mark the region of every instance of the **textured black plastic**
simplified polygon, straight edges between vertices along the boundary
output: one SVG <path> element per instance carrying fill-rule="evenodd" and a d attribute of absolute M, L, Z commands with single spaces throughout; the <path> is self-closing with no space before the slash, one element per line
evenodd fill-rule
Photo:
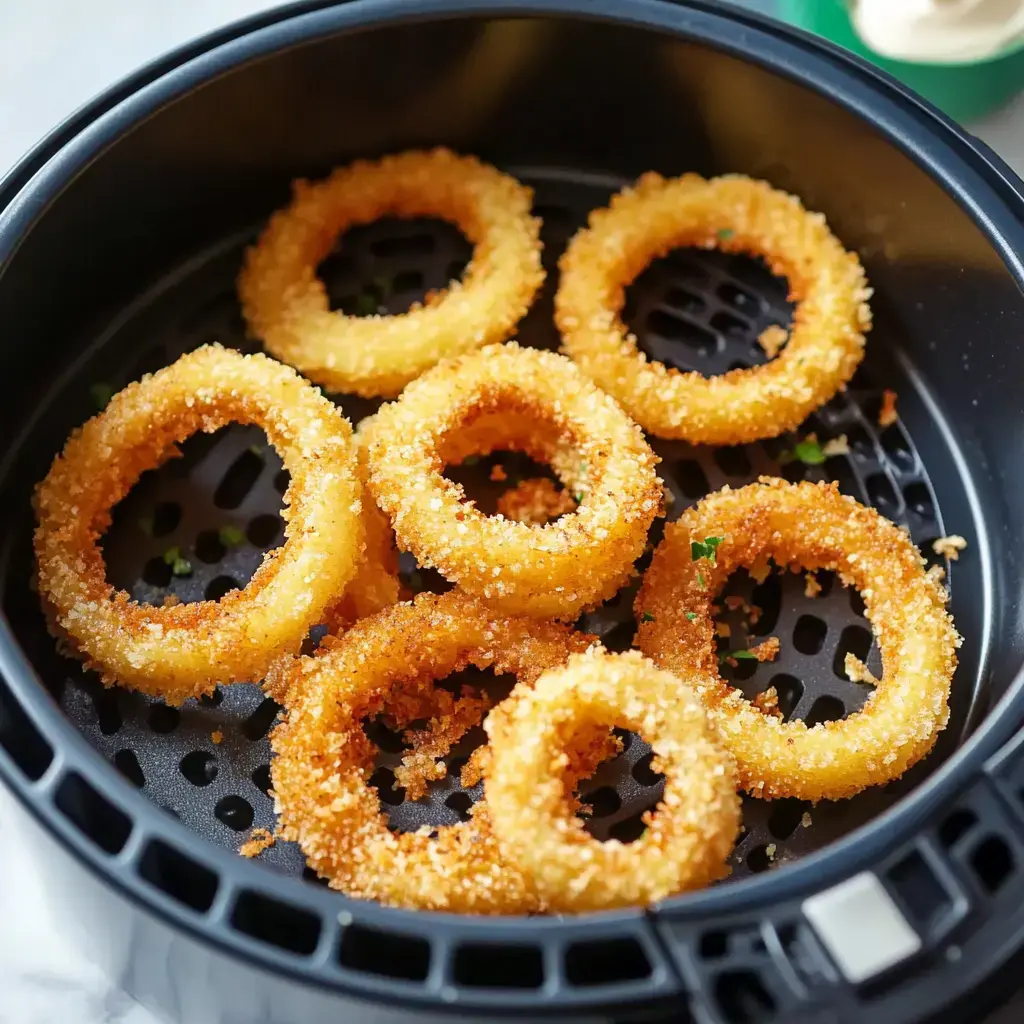
<path fill-rule="evenodd" d="M 110 580 L 144 602 L 213 598 L 246 583 L 266 550 L 282 542 L 281 499 L 288 478 L 259 428 L 235 428 L 190 440 L 183 457 L 147 474 L 118 507 L 104 545 Z M 72 662 L 63 661 L 58 675 L 61 706 L 94 745 L 152 800 L 207 838 L 236 849 L 252 827 L 275 827 L 269 788 L 269 730 L 279 708 L 254 685 L 219 688 L 215 696 L 174 710 L 137 694 L 106 689 Z M 860 372 L 850 389 L 818 412 L 796 434 L 760 444 L 714 449 L 654 440 L 671 497 L 669 518 L 722 484 L 741 485 L 764 473 L 798 479 L 838 479 L 845 491 L 906 526 L 931 560 L 930 542 L 944 532 L 932 487 L 905 427 L 879 428 L 880 386 L 904 387 L 898 369 L 882 364 Z M 722 656 L 777 635 L 782 649 L 774 663 L 724 662 L 721 671 L 750 697 L 774 685 L 786 716 L 818 721 L 842 717 L 860 708 L 870 689 L 845 678 L 844 654 L 853 650 L 877 673 L 881 668 L 861 601 L 827 574 L 819 577 L 820 595 L 809 594 L 804 575 L 775 574 L 761 585 L 739 572 L 725 591 L 758 611 L 722 609 Z M 649 355 L 675 366 L 710 374 L 766 361 L 757 337 L 768 325 L 789 323 L 785 284 L 754 259 L 684 249 L 651 266 L 629 289 L 626 316 Z M 237 241 L 124 318 L 74 384 L 85 402 L 211 339 L 250 351 L 232 288 L 241 248 Z M 470 247 L 451 225 L 429 221 L 384 221 L 349 232 L 321 268 L 333 305 L 350 313 L 397 312 L 462 272 Z M 941 762 L 941 752 L 898 783 L 840 804 L 745 799 L 744 831 L 733 856 L 732 880 L 773 868 L 824 845 L 879 813 Z M 558 345 L 550 311 L 558 257 L 571 233 L 623 182 L 596 183 L 591 175 L 519 170 L 536 189 L 536 210 L 543 219 L 548 286 L 519 331 L 521 341 L 548 349 Z M 650 748 L 637 737 L 628 737 L 626 750 L 581 787 L 594 835 L 629 841 L 643 833 L 642 815 L 661 795 L 660 777 L 650 770 Z M 462 820 L 482 789 L 463 790 L 454 770 L 420 801 L 406 801 L 391 772 L 402 756 L 401 738 L 378 727 L 375 736 L 383 746 L 374 779 L 394 828 L 438 827 Z M 459 469 L 459 479 L 487 511 L 503 490 L 531 471 L 513 456 Z M 579 623 L 615 649 L 627 649 L 633 640 L 635 584 Z M 845 437 L 850 451 L 811 467 L 792 457 L 795 442 L 813 432 L 822 444 Z M 280 842 L 260 857 L 268 866 L 311 877 L 296 846 Z M 25 607 L 26 619 L 14 621 L 23 645 L 37 650 L 49 643 L 40 613 Z M 443 585 L 435 573 L 419 573 L 410 561 L 403 576 L 414 589 Z M 476 728 L 447 759 L 458 768 L 484 734 Z M 373 410 L 376 403 L 338 397 L 354 421 Z M 136 352 L 135 363 L 120 368 L 104 358 L 107 351 Z M 2 582 L 8 594 L 25 590 L 25 577 L 13 572 Z M 508 482 L 490 481 L 490 466 L 501 461 Z M 7 543 L 25 551 L 29 538 L 14 534 Z M 955 747 L 961 714 L 943 747 Z M 652 529 L 652 545 L 661 537 L 661 522 Z M 970 704 L 961 690 L 954 706 Z"/>

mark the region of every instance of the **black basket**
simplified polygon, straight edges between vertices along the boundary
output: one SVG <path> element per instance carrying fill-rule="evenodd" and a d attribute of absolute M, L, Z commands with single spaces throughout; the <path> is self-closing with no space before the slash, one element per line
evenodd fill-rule
<path fill-rule="evenodd" d="M 1024 251 L 1019 184 L 989 153 L 875 71 L 832 49 L 750 15 L 703 2 L 522 2 L 362 2 L 300 5 L 244 23 L 174 54 L 93 103 L 30 156 L 0 190 L 0 367 L 11 386 L 0 416 L 6 520 L 0 565 L 0 772 L 19 797 L 56 891 L 91 951 L 141 1000 L 180 1021 L 398 1019 L 410 1014 L 600 1020 L 799 1021 L 970 1019 L 1001 996 L 1024 922 L 1024 762 L 1012 740 L 1022 717 L 1019 554 L 1024 532 L 1015 480 L 1023 308 L 1015 251 Z M 954 615 L 965 642 L 952 696 L 952 720 L 934 753 L 902 780 L 838 804 L 747 800 L 730 881 L 647 910 L 564 918 L 486 920 L 384 909 L 322 889 L 294 845 L 280 843 L 251 863 L 235 853 L 252 827 L 273 827 L 267 733 L 279 710 L 256 685 L 228 687 L 178 710 L 100 684 L 54 650 L 31 586 L 31 492 L 70 429 L 94 411 L 93 399 L 211 339 L 249 351 L 233 289 L 241 252 L 297 174 L 315 175 L 355 157 L 439 143 L 495 161 L 535 187 L 549 284 L 518 333 L 526 344 L 557 347 L 550 306 L 558 253 L 589 212 L 642 170 L 752 173 L 799 194 L 863 257 L 876 292 L 868 359 L 849 388 L 791 437 L 720 450 L 656 441 L 675 516 L 710 490 L 769 474 L 828 480 L 906 526 L 926 554 L 942 534 L 963 533 L 969 549 L 949 570 Z M 232 428 L 188 442 L 185 458 L 147 475 L 118 508 L 105 546 L 110 578 L 141 600 L 214 598 L 243 583 L 280 536 L 281 466 L 256 429 Z M 764 361 L 758 333 L 789 318 L 784 285 L 753 260 L 683 250 L 654 265 L 630 288 L 626 316 L 652 358 L 711 374 Z M 734 618 L 732 647 L 777 634 L 784 648 L 777 662 L 724 669 L 749 696 L 775 685 L 786 714 L 820 722 L 856 711 L 867 691 L 844 678 L 844 653 L 878 659 L 858 598 L 827 577 L 817 598 L 792 576 L 729 584 L 764 610 L 750 638 Z M 320 269 L 336 307 L 400 309 L 460 271 L 469 251 L 457 230 L 432 221 L 384 221 L 352 232 Z M 594 835 L 633 839 L 660 792 L 647 747 L 637 737 L 587 785 Z M 374 780 L 396 828 L 463 820 L 480 789 L 462 789 L 456 770 L 415 803 L 393 785 L 401 740 L 379 729 L 380 761 Z M 635 627 L 630 589 L 582 621 L 613 649 L 628 648 Z M 783 458 L 797 437 L 848 438 L 851 451 L 812 468 Z M 485 509 L 500 492 L 483 463 L 463 478 Z M 877 412 L 883 387 L 898 391 L 900 422 L 882 430 Z M 194 571 L 174 577 L 162 554 L 178 547 Z M 444 581 L 404 563 L 412 585 L 439 589 Z M 535 472 L 519 456 L 500 457 L 509 478 Z M 335 395 L 354 422 L 376 406 Z M 451 754 L 455 767 L 481 737 L 474 731 Z M 246 540 L 225 545 L 225 524 Z"/>

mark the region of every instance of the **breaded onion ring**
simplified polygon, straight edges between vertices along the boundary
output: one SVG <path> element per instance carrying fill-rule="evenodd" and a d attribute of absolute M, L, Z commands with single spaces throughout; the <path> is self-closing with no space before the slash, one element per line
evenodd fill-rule
<path fill-rule="evenodd" d="M 522 878 L 505 863 L 490 827 L 485 804 L 477 804 L 469 821 L 439 830 L 436 840 L 423 833 L 391 833 L 381 812 L 379 797 L 368 783 L 375 751 L 360 726 L 363 719 L 385 710 L 393 699 L 471 665 L 512 673 L 524 684 L 595 642 L 594 638 L 554 623 L 498 617 L 467 595 L 454 591 L 442 596 L 421 593 L 413 603 L 399 604 L 361 622 L 313 656 L 292 661 L 292 692 L 304 695 L 272 735 L 272 781 L 283 836 L 299 842 L 311 866 L 334 887 L 354 896 L 397 906 L 470 913 L 509 913 L 537 909 L 537 900 Z"/>
<path fill-rule="evenodd" d="M 528 309 L 544 278 L 540 257 L 539 220 L 531 216 L 532 190 L 474 157 L 462 157 L 444 149 L 387 156 L 378 161 L 357 161 L 317 183 L 295 182 L 292 203 L 272 217 L 256 245 L 249 250 L 238 284 L 243 312 L 253 335 L 261 339 L 269 351 L 330 390 L 372 396 L 392 396 L 438 361 L 507 338 Z M 463 277 L 401 316 L 350 317 L 330 310 L 327 293 L 315 271 L 341 232 L 384 216 L 441 218 L 455 223 L 475 248 Z"/>
<path fill-rule="evenodd" d="M 576 502 L 566 489 L 560 487 L 548 477 L 535 477 L 523 480 L 502 494 L 497 501 L 497 511 L 507 519 L 517 522 L 533 525 L 542 525 L 576 509 Z"/>
<path fill-rule="evenodd" d="M 653 469 L 658 461 L 635 424 L 564 357 L 508 343 L 440 365 L 409 386 L 398 401 L 381 409 L 371 429 L 371 488 L 380 507 L 390 515 L 400 545 L 453 582 L 508 614 L 569 618 L 611 596 L 625 582 L 644 547 L 649 526 L 662 507 L 662 487 Z M 462 487 L 443 476 L 444 465 L 468 455 L 468 438 L 482 455 L 513 444 L 538 461 L 552 463 L 563 484 L 580 498 L 576 511 L 542 527 L 511 522 L 500 516 L 487 517 L 466 500 Z"/>
<path fill-rule="evenodd" d="M 948 698 L 960 640 L 944 607 L 945 591 L 924 572 L 923 559 L 905 531 L 839 491 L 836 484 L 791 483 L 764 477 L 759 483 L 710 495 L 667 527 L 635 600 L 639 627 L 635 645 L 663 667 L 690 680 L 736 760 L 742 788 L 765 798 L 838 799 L 897 778 L 929 752 L 948 719 Z M 719 676 L 710 603 L 734 569 L 749 567 L 771 556 L 781 568 L 836 571 L 843 583 L 859 589 L 881 653 L 883 676 L 862 709 L 844 720 L 808 725 L 764 715 Z M 709 537 L 720 538 L 712 559 L 694 556 Z"/>
<path fill-rule="evenodd" d="M 554 312 L 566 352 L 646 430 L 657 436 L 718 445 L 730 445 L 775 436 L 795 428 L 846 384 L 863 358 L 864 334 L 870 327 L 869 290 L 858 256 L 844 250 L 819 214 L 807 212 L 796 198 L 744 176 L 732 175 L 706 180 L 692 174 L 669 180 L 650 172 L 612 198 L 609 207 L 590 213 L 589 227 L 577 233 L 560 260 L 560 282 Z M 796 305 L 789 340 L 782 352 L 768 363 L 707 378 L 695 372 L 684 373 L 647 358 L 620 318 L 627 287 L 652 260 L 685 246 L 762 255 L 773 273 L 789 278 L 790 298 Z"/>
<path fill-rule="evenodd" d="M 308 631 L 352 577 L 363 546 L 359 485 L 350 427 L 335 406 L 289 368 L 261 355 L 245 356 L 215 345 L 202 347 L 115 395 L 105 410 L 74 432 L 35 494 L 38 525 L 34 538 L 40 592 L 57 629 L 107 686 L 117 683 L 175 703 L 211 692 L 218 683 L 259 680 L 274 660 L 299 648 Z M 108 583 L 99 541 L 110 524 L 112 506 L 124 497 L 143 471 L 179 453 L 175 445 L 197 431 L 212 432 L 230 422 L 261 425 L 292 477 L 284 499 L 285 543 L 267 555 L 247 586 L 217 600 L 160 607 L 136 603 Z"/>
<path fill-rule="evenodd" d="M 636 651 L 615 655 L 594 649 L 570 658 L 567 666 L 545 673 L 529 691 L 491 713 L 485 724 L 492 752 L 484 789 L 493 829 L 510 857 L 536 890 L 546 909 L 557 912 L 578 912 L 648 904 L 680 892 L 704 886 L 726 874 L 725 860 L 734 846 L 741 818 L 732 762 L 719 743 L 700 704 L 674 674 L 659 670 Z M 655 767 L 666 776 L 666 791 L 654 813 L 645 814 L 647 831 L 631 845 L 612 840 L 603 843 L 588 835 L 565 801 L 569 787 L 562 772 L 581 728 L 608 730 L 617 725 L 636 732 L 650 743 L 656 755 Z"/>

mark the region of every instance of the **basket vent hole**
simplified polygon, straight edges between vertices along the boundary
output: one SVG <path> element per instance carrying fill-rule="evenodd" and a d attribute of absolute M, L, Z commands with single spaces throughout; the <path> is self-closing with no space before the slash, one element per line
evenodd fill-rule
<path fill-rule="evenodd" d="M 385 716 L 379 715 L 373 718 L 363 719 L 363 731 L 366 736 L 382 753 L 393 754 L 402 753 L 410 747 L 402 738 L 402 732 L 390 728 L 386 723 Z"/>
<path fill-rule="evenodd" d="M 888 870 L 887 877 L 915 926 L 927 934 L 946 914 L 951 906 L 950 897 L 937 877 L 920 852 L 914 850 Z"/>
<path fill-rule="evenodd" d="M 734 477 L 745 477 L 750 475 L 752 471 L 750 460 L 743 446 L 731 446 L 714 449 L 714 460 L 726 475 Z"/>
<path fill-rule="evenodd" d="M 351 924 L 344 930 L 339 947 L 339 962 L 344 967 L 381 976 L 413 981 L 425 981 L 429 971 L 431 954 L 429 942 L 423 938 Z"/>
<path fill-rule="evenodd" d="M 653 769 L 652 762 L 655 756 L 651 751 L 634 764 L 631 773 L 635 781 L 646 787 L 654 787 L 664 782 L 664 776 Z"/>
<path fill-rule="evenodd" d="M 778 707 L 785 722 L 790 720 L 804 693 L 804 686 L 801 680 L 786 673 L 778 673 L 770 679 L 769 688 L 774 687 L 777 695 Z"/>
<path fill-rule="evenodd" d="M 700 314 L 704 309 L 706 304 L 703 298 L 685 289 L 677 287 L 672 287 L 666 293 L 664 299 L 666 306 L 678 311 L 691 314 Z"/>
<path fill-rule="evenodd" d="M 268 697 L 263 699 L 257 707 L 247 718 L 241 727 L 244 737 L 253 743 L 265 737 L 281 709 L 281 705 L 272 699 Z"/>
<path fill-rule="evenodd" d="M 710 319 L 709 324 L 712 329 L 727 340 L 740 341 L 748 338 L 751 331 L 749 322 L 725 311 L 719 311 Z"/>
<path fill-rule="evenodd" d="M 160 703 L 151 705 L 148 715 L 148 725 L 151 730 L 159 734 L 167 734 L 173 732 L 179 725 L 181 716 L 179 709 Z"/>
<path fill-rule="evenodd" d="M 809 712 L 803 719 L 808 728 L 812 728 L 817 725 L 842 720 L 846 715 L 846 708 L 842 701 L 835 696 L 824 694 L 818 697 L 812 705 Z"/>
<path fill-rule="evenodd" d="M 619 727 L 615 727 L 612 731 L 613 735 L 619 740 L 622 745 L 622 753 L 626 753 L 629 749 L 635 737 L 634 733 Z"/>
<path fill-rule="evenodd" d="M 307 865 L 302 870 L 301 877 L 305 882 L 325 887 L 329 886 L 328 880 L 318 875 L 315 870 Z"/>
<path fill-rule="evenodd" d="M 123 722 L 118 693 L 112 689 L 103 688 L 93 695 L 93 703 L 101 733 L 105 735 L 114 735 L 122 726 Z"/>
<path fill-rule="evenodd" d="M 134 785 L 141 789 L 145 784 L 145 777 L 136 755 L 131 749 L 126 748 L 116 752 L 113 757 L 113 761 L 118 770 Z"/>
<path fill-rule="evenodd" d="M 824 644 L 828 630 L 827 622 L 815 615 L 809 615 L 805 614 L 800 617 L 795 625 L 792 639 L 795 649 L 804 655 L 813 656 L 820 652 Z"/>
<path fill-rule="evenodd" d="M 662 309 L 656 309 L 649 314 L 646 321 L 646 329 L 649 334 L 666 341 L 679 343 L 697 355 L 705 357 L 717 351 L 719 342 L 715 334 L 692 322 Z M 658 359 L 657 352 L 651 351 L 652 357 Z"/>
<path fill-rule="evenodd" d="M 888 476 L 884 473 L 875 473 L 867 479 L 866 484 L 869 501 L 879 512 L 891 518 L 897 515 L 900 510 L 900 504 L 899 499 Z"/>
<path fill-rule="evenodd" d="M 445 805 L 457 813 L 461 821 L 467 821 L 470 817 L 470 809 L 473 804 L 472 797 L 467 793 L 463 791 L 458 791 L 449 795 L 445 800 Z"/>
<path fill-rule="evenodd" d="M 692 459 L 685 459 L 676 463 L 674 469 L 677 482 L 687 497 L 696 500 L 705 496 L 710 490 L 710 484 L 699 462 Z"/>
<path fill-rule="evenodd" d="M 652 803 L 650 807 L 644 807 L 629 817 L 617 822 L 607 830 L 608 838 L 613 839 L 627 845 L 639 839 L 647 831 L 647 824 L 643 819 L 645 814 L 656 804 Z"/>
<path fill-rule="evenodd" d="M 850 587 L 849 592 L 850 605 L 853 614 L 862 618 L 866 618 L 866 606 L 862 597 L 856 588 Z"/>
<path fill-rule="evenodd" d="M 720 959 L 727 954 L 729 947 L 729 933 L 724 931 L 716 930 L 703 933 L 700 939 L 699 950 L 701 958 L 707 960 Z"/>
<path fill-rule="evenodd" d="M 165 588 L 170 584 L 172 577 L 172 566 L 166 562 L 162 556 L 155 556 L 147 561 L 143 569 L 142 576 L 143 581 L 151 586 L 159 588 Z"/>
<path fill-rule="evenodd" d="M 731 306 L 749 315 L 756 315 L 761 312 L 762 301 L 754 294 L 730 283 L 725 283 L 716 290 L 720 299 Z"/>
<path fill-rule="evenodd" d="M 214 814 L 217 819 L 230 828 L 237 832 L 245 831 L 252 825 L 254 814 L 252 806 L 243 797 L 231 794 L 223 797 L 215 805 Z"/>
<path fill-rule="evenodd" d="M 229 593 L 233 591 L 241 588 L 240 583 L 232 577 L 228 575 L 219 575 L 209 582 L 206 587 L 204 593 L 205 600 L 215 602 L 220 600 Z"/>
<path fill-rule="evenodd" d="M 910 443 L 903 429 L 897 424 L 892 424 L 881 433 L 881 442 L 883 449 L 892 462 L 904 472 L 914 468 L 915 460 Z"/>
<path fill-rule="evenodd" d="M 939 840 L 946 849 L 951 849 L 978 824 L 978 818 L 974 812 L 966 808 L 958 808 L 942 821 L 938 830 Z"/>
<path fill-rule="evenodd" d="M 212 906 L 219 885 L 216 874 L 179 851 L 158 840 L 153 840 L 147 846 L 139 864 L 140 876 L 172 898 L 198 912 L 205 912 Z"/>
<path fill-rule="evenodd" d="M 265 796 L 269 797 L 272 786 L 272 781 L 269 763 L 256 767 L 251 774 L 251 779 L 253 783 Z"/>
<path fill-rule="evenodd" d="M 812 805 L 808 802 L 792 798 L 784 798 L 770 802 L 771 813 L 768 818 L 768 829 L 773 838 L 782 841 L 788 840 L 801 824 L 806 813 L 810 811 Z"/>
<path fill-rule="evenodd" d="M 862 425 L 855 425 L 846 430 L 847 443 L 852 454 L 864 459 L 874 459 L 875 455 L 874 444 L 870 435 Z"/>
<path fill-rule="evenodd" d="M 237 456 L 228 469 L 215 490 L 213 500 L 216 507 L 221 509 L 230 510 L 238 508 L 255 485 L 264 467 L 264 458 L 250 447 Z"/>
<path fill-rule="evenodd" d="M 920 517 L 930 520 L 935 520 L 935 508 L 929 488 L 925 483 L 918 481 L 907 486 L 904 490 L 904 499 L 907 507 Z"/>
<path fill-rule="evenodd" d="M 746 861 L 748 869 L 755 874 L 765 872 L 771 865 L 774 857 L 769 855 L 768 846 L 763 844 L 757 846 L 750 851 L 747 856 Z"/>
<path fill-rule="evenodd" d="M 60 784 L 55 797 L 56 806 L 80 832 L 108 854 L 116 854 L 123 848 L 131 832 L 131 822 L 127 815 L 113 804 L 76 773 L 70 773 Z"/>
<path fill-rule="evenodd" d="M 180 524 L 182 517 L 182 508 L 177 502 L 159 502 L 153 510 L 151 531 L 154 538 L 164 537 L 174 532 Z"/>
<path fill-rule="evenodd" d="M 582 795 L 581 802 L 590 807 L 590 817 L 595 818 L 607 817 L 617 812 L 622 807 L 622 801 L 616 789 L 610 786 L 603 786 Z"/>
<path fill-rule="evenodd" d="M 196 556 L 203 562 L 209 564 L 218 564 L 227 553 L 227 549 L 221 540 L 217 531 L 211 530 L 204 530 L 197 535 L 194 548 Z"/>
<path fill-rule="evenodd" d="M 204 787 L 212 783 L 217 777 L 219 770 L 216 758 L 209 751 L 197 750 L 185 755 L 180 761 L 179 770 L 188 782 L 198 787 Z"/>
<path fill-rule="evenodd" d="M 459 946 L 454 955 L 453 972 L 454 979 L 458 984 L 473 988 L 534 989 L 540 988 L 544 982 L 544 970 L 542 949 L 531 945 L 497 945 L 475 944 Z"/>
<path fill-rule="evenodd" d="M 567 948 L 565 955 L 565 973 L 569 984 L 579 987 L 602 986 L 648 979 L 654 971 L 643 946 L 637 938 L 627 938 L 598 939 L 573 943 Z"/>
<path fill-rule="evenodd" d="M 321 919 L 315 914 L 252 891 L 243 891 L 239 896 L 232 914 L 232 924 L 238 930 L 263 942 L 300 955 L 309 955 L 316 949 L 321 931 Z"/>
<path fill-rule="evenodd" d="M 762 1024 L 773 1016 L 776 1010 L 776 1002 L 758 975 L 751 970 L 734 970 L 721 973 L 715 983 L 715 997 L 725 1019 L 730 1024 Z"/>
<path fill-rule="evenodd" d="M 755 586 L 751 595 L 750 604 L 758 609 L 760 613 L 756 623 L 752 624 L 751 631 L 755 636 L 769 636 L 774 630 L 778 622 L 782 605 L 782 579 L 778 572 L 773 572 L 762 581 Z"/>
<path fill-rule="evenodd" d="M 253 546 L 263 549 L 269 548 L 277 541 L 281 534 L 283 523 L 280 516 L 273 514 L 264 514 L 254 518 L 249 524 L 247 530 L 247 538 Z"/>
<path fill-rule="evenodd" d="M 467 264 L 467 260 L 453 260 L 448 265 L 446 269 L 446 277 L 448 282 L 457 281 L 462 280 Z"/>
<path fill-rule="evenodd" d="M 631 649 L 636 631 L 636 625 L 634 621 L 631 620 L 618 624 L 601 636 L 601 641 L 606 650 L 615 653 L 625 652 Z"/>
<path fill-rule="evenodd" d="M 290 483 L 290 474 L 287 469 L 281 469 L 275 475 L 273 481 L 273 487 L 279 494 L 284 495 L 288 488 Z"/>
<path fill-rule="evenodd" d="M 419 270 L 408 270 L 397 273 L 391 281 L 391 288 L 393 292 L 400 295 L 409 292 L 416 293 L 417 299 L 421 296 L 425 286 L 424 276 Z"/>
<path fill-rule="evenodd" d="M 199 699 L 200 705 L 206 708 L 211 708 L 219 706 L 223 702 L 224 696 L 224 692 L 220 687 L 216 687 L 212 692 L 202 695 Z"/>
<path fill-rule="evenodd" d="M 372 254 L 378 258 L 391 259 L 398 257 L 408 257 L 414 259 L 420 259 L 433 253 L 436 247 L 435 237 L 425 231 L 406 235 L 399 234 L 374 240 L 369 247 Z"/>
<path fill-rule="evenodd" d="M 845 663 L 847 653 L 852 654 L 867 666 L 869 660 L 874 661 L 870 656 L 872 654 L 873 636 L 867 628 L 857 625 L 849 625 L 843 629 L 833 660 L 833 672 L 836 677 L 844 680 L 848 679 Z M 865 689 L 865 696 L 869 690 Z"/>
<path fill-rule="evenodd" d="M 393 770 L 385 766 L 381 766 L 374 771 L 369 780 L 370 785 L 377 790 L 380 801 L 388 805 L 397 806 L 403 803 L 405 799 L 405 789 L 397 785 Z"/>
<path fill-rule="evenodd" d="M 995 894 L 1008 880 L 1014 872 L 1015 864 L 1013 852 L 1005 840 L 996 835 L 989 835 L 974 847 L 970 855 L 970 863 L 976 875 L 988 893 Z"/>

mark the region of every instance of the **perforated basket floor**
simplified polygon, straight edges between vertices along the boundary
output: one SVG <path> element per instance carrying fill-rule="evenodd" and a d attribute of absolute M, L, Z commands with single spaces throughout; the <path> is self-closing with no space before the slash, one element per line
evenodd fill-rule
<path fill-rule="evenodd" d="M 279 709 L 254 685 L 233 685 L 177 711 L 133 693 L 107 689 L 55 651 L 29 586 L 29 521 L 22 532 L 8 537 L 4 604 L 20 640 L 72 722 L 150 799 L 212 842 L 236 849 L 254 826 L 273 829 L 267 734 Z M 157 602 L 172 594 L 185 601 L 217 597 L 248 580 L 266 550 L 281 542 L 280 498 L 288 482 L 277 457 L 257 428 L 232 428 L 188 442 L 185 457 L 147 474 L 118 509 L 105 545 L 110 578 L 140 601 Z M 945 531 L 919 448 L 938 449 L 928 417 L 917 417 L 913 440 L 902 422 L 883 430 L 876 424 L 883 386 L 900 391 L 906 382 L 898 365 L 885 361 L 895 339 L 883 316 L 870 337 L 870 358 L 851 386 L 793 435 L 762 444 L 716 449 L 654 441 L 672 498 L 669 518 L 722 484 L 741 485 L 763 474 L 838 480 L 843 490 L 907 527 L 924 552 Z M 877 672 L 879 660 L 857 595 L 822 575 L 820 596 L 808 596 L 803 575 L 774 575 L 759 587 L 741 574 L 728 587 L 761 612 L 754 625 L 741 608 L 722 616 L 732 632 L 722 650 L 745 649 L 767 636 L 779 636 L 782 651 L 774 663 L 726 663 L 722 672 L 751 696 L 774 685 L 786 716 L 818 721 L 843 717 L 861 706 L 869 690 L 844 678 L 844 654 L 852 650 Z M 627 317 L 651 357 L 709 374 L 766 360 L 756 338 L 767 325 L 788 322 L 785 285 L 753 260 L 685 250 L 653 265 L 629 290 Z M 51 458 L 70 429 L 94 411 L 94 400 L 202 343 L 215 340 L 250 351 L 235 300 L 234 282 L 245 237 L 233 239 L 159 285 L 96 340 L 82 369 L 56 387 L 36 443 Z M 442 287 L 463 268 L 470 249 L 455 228 L 434 222 L 387 222 L 352 231 L 321 268 L 335 306 L 353 313 L 400 312 L 429 289 Z M 899 782 L 838 804 L 746 800 L 743 834 L 732 857 L 733 878 L 778 867 L 854 829 L 902 796 L 961 742 L 974 698 L 972 672 L 960 671 L 953 699 L 953 720 L 932 757 Z M 569 174 L 520 172 L 536 189 L 550 280 L 518 335 L 531 345 L 554 349 L 558 339 L 551 319 L 556 260 L 570 234 L 622 183 Z M 639 816 L 661 795 L 647 745 L 629 736 L 622 756 L 602 766 L 581 792 L 593 809 L 589 826 L 598 837 L 636 838 L 643 829 Z M 464 818 L 480 787 L 463 791 L 455 769 L 420 802 L 406 802 L 390 771 L 400 757 L 400 738 L 377 729 L 381 763 L 374 777 L 393 827 L 441 826 Z M 633 587 L 580 622 L 617 651 L 631 643 Z M 779 458 L 812 430 L 822 443 L 845 434 L 851 451 L 813 467 Z M 489 481 L 489 459 L 452 470 L 485 509 L 509 484 Z M 273 870 L 313 877 L 296 846 L 279 843 L 259 858 Z M 406 580 L 413 588 L 443 585 L 435 573 L 422 573 L 403 555 Z M 448 761 L 455 768 L 483 736 L 478 728 L 457 745 Z M 338 398 L 354 422 L 374 409 L 374 402 Z M 510 482 L 531 471 L 518 455 L 503 459 Z"/>

